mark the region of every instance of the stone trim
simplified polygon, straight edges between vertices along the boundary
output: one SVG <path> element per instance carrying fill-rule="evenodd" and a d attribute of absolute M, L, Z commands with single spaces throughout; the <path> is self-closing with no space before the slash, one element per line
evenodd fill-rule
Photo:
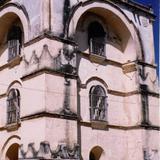
<path fill-rule="evenodd" d="M 122 67 L 123 72 L 124 74 L 132 72 L 137 71 L 136 64 L 132 62 L 132 63 L 123 64 Z"/>
<path fill-rule="evenodd" d="M 79 54 L 85 58 L 88 58 L 91 62 L 95 61 L 93 62 L 100 63 L 102 65 L 112 65 L 116 67 L 122 68 L 122 66 L 123 64 L 116 61 L 115 61 L 108 59 L 106 58 L 108 57 L 102 57 L 91 54 L 84 52 L 78 51 Z M 95 58 L 99 57 L 98 58 L 100 57 L 100 60 Z M 94 56 L 94 61 L 93 59 Z"/>
<path fill-rule="evenodd" d="M 20 121 L 19 123 L 15 123 L 9 124 L 6 125 L 6 130 L 9 132 L 13 131 L 18 130 L 18 129 L 21 125 Z"/>
<path fill-rule="evenodd" d="M 65 117 L 58 114 L 45 112 L 41 112 L 37 113 L 30 115 L 22 117 L 21 118 L 21 122 L 34 119 L 45 117 L 52 118 L 59 118 L 63 119 L 64 118 L 69 120 L 78 120 L 78 121 L 78 124 L 81 126 L 89 127 L 93 128 L 93 126 L 91 122 L 88 122 L 79 120 L 78 119 L 78 117 L 76 117 L 72 118 L 68 116 L 69 117 Z M 112 125 L 107 122 L 107 125 L 105 130 L 113 129 L 128 130 L 144 129 L 149 130 L 155 130 L 160 131 L 160 126 L 153 125 L 151 124 L 145 125 L 143 124 L 131 126 L 124 126 Z M 4 127 L 0 127 L 0 131 L 7 130 L 7 126 L 2 126 Z M 19 123 L 19 127 L 21 126 Z M 95 127 L 94 129 L 96 129 Z M 102 130 L 104 130 L 103 128 Z"/>
<path fill-rule="evenodd" d="M 0 127 L 0 131 L 4 131 L 7 130 L 7 132 L 15 131 L 19 129 L 21 127 L 21 123 L 20 122 L 18 123 L 8 124 L 4 125 L 6 126 Z"/>
<path fill-rule="evenodd" d="M 54 113 L 43 111 L 41 112 L 39 112 L 25 116 L 21 117 L 21 120 L 22 122 L 28 120 L 39 118 L 46 117 L 53 118 L 57 118 L 71 120 L 77 120 L 78 118 L 76 114 L 70 115 L 65 114 L 61 113 L 63 114 L 59 113 Z"/>
<path fill-rule="evenodd" d="M 147 66 L 145 67 L 155 68 L 156 70 L 157 66 L 156 64 L 150 64 L 140 60 L 138 60 L 137 63 L 138 65 Z"/>
<path fill-rule="evenodd" d="M 55 40 L 60 42 L 76 46 L 78 45 L 73 41 L 69 39 L 67 39 L 57 36 L 56 35 L 54 32 L 49 31 L 45 31 L 38 36 L 33 39 L 32 39 L 24 44 L 24 48 L 25 47 L 29 46 L 43 39 L 47 38 L 51 40 Z"/>
<path fill-rule="evenodd" d="M 144 125 L 146 126 L 142 125 L 128 126 L 121 126 L 115 125 L 107 124 L 107 130 L 112 129 L 127 130 L 125 131 L 130 130 L 144 129 L 149 130 L 155 130 L 160 131 L 160 126 L 150 125 L 152 124 L 148 125 Z M 80 126 L 91 127 L 92 129 L 92 122 L 87 122 L 81 121 L 79 122 Z"/>
<path fill-rule="evenodd" d="M 65 75 L 64 73 L 52 70 L 53 69 L 43 68 L 45 69 L 41 69 L 32 73 L 29 74 L 22 77 L 21 78 L 22 81 L 25 81 L 40 75 L 44 74 L 44 73 L 48 74 L 57 75 L 63 77 L 68 77 L 72 79 L 76 79 L 77 77 L 77 75 L 69 74 L 66 73 Z"/>
<path fill-rule="evenodd" d="M 17 56 L 13 59 L 11 60 L 7 63 L 1 66 L 0 67 L 0 71 L 1 71 L 7 68 L 11 68 L 15 66 L 20 64 L 22 60 L 22 57 L 18 55 L 19 56 Z"/>
<path fill-rule="evenodd" d="M 8 95 L 5 93 L 0 95 L 0 99 L 6 97 Z"/>
<path fill-rule="evenodd" d="M 108 122 L 106 121 L 91 121 L 91 125 L 92 129 L 103 130 L 108 130 Z"/>
<path fill-rule="evenodd" d="M 29 17 L 28 13 L 26 9 L 23 5 L 21 5 L 18 3 L 17 2 L 13 3 L 14 2 L 6 3 L 12 0 L 3 0 L 7 2 L 2 3 L 4 2 L 1 3 L 3 4 L 0 4 L 0 11 L 1 11 L 6 8 L 12 6 L 13 6 L 21 10 L 22 10 L 22 11 L 26 17 L 28 22 L 29 22 Z"/>
<path fill-rule="evenodd" d="M 139 94 L 139 91 L 137 90 L 129 92 L 124 92 L 112 90 L 108 89 L 107 92 L 108 90 L 108 94 L 115 95 L 115 96 L 119 96 L 126 97 Z"/>

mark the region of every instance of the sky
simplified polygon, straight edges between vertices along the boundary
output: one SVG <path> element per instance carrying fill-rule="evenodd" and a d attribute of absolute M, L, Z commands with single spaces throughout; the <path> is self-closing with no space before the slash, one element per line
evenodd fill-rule
<path fill-rule="evenodd" d="M 134 0 L 134 1 L 147 5 L 151 5 L 153 9 L 154 13 L 156 16 L 156 18 L 154 24 L 154 36 L 155 52 L 155 57 L 156 63 L 158 66 L 157 71 L 157 73 L 159 76 L 160 79 L 160 74 L 158 74 L 160 70 L 159 63 L 159 24 L 160 26 L 159 22 L 160 18 L 160 12 L 159 14 L 160 8 L 160 0 Z"/>

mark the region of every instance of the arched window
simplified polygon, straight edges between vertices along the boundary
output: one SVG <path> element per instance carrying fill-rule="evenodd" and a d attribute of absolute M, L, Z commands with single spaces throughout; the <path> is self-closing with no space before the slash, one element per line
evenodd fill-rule
<path fill-rule="evenodd" d="M 96 54 L 100 56 L 105 56 L 105 34 L 106 34 L 101 24 L 96 21 L 91 23 L 90 23 L 88 27 L 88 36 L 89 50 L 91 54 Z"/>
<path fill-rule="evenodd" d="M 19 145 L 15 143 L 16 144 L 12 144 L 7 151 L 6 155 L 6 159 L 9 160 L 18 160 L 18 155 Z"/>
<path fill-rule="evenodd" d="M 96 86 L 91 87 L 89 95 L 90 103 L 90 119 L 94 121 L 94 120 L 97 121 L 97 120 L 100 121 L 106 121 L 106 117 L 107 101 L 107 97 L 105 91 L 101 86 L 98 85 Z"/>
<path fill-rule="evenodd" d="M 18 123 L 20 118 L 20 94 L 18 89 L 11 89 L 8 95 L 7 102 L 7 124 Z"/>
<path fill-rule="evenodd" d="M 89 160 L 99 160 L 100 159 L 103 152 L 103 149 L 99 146 L 95 146 L 90 152 L 89 156 Z"/>
<path fill-rule="evenodd" d="M 8 61 L 12 60 L 13 59 L 18 55 L 20 55 L 20 50 L 22 42 L 22 32 L 20 27 L 18 26 L 13 26 L 9 32 L 8 35 L 7 39 L 8 43 Z"/>

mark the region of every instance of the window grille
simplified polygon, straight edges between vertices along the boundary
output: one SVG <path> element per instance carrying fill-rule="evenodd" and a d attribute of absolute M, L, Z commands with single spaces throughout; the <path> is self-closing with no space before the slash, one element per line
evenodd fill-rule
<path fill-rule="evenodd" d="M 9 40 L 8 43 L 8 60 L 12 60 L 14 58 L 18 55 L 20 54 L 20 45 L 19 40 L 15 40 L 17 39 L 13 40 Z"/>
<path fill-rule="evenodd" d="M 7 100 L 7 124 L 18 123 L 20 118 L 20 95 L 18 90 L 17 89 L 13 89 L 9 92 Z"/>
<path fill-rule="evenodd" d="M 22 38 L 22 33 L 21 28 L 17 26 L 13 26 L 10 31 L 9 30 L 7 41 L 8 39 L 8 61 L 12 60 L 13 59 L 17 56 L 20 55 L 20 51 Z"/>
<path fill-rule="evenodd" d="M 97 121 L 106 121 L 106 117 L 107 101 L 106 102 L 107 98 L 106 94 L 104 90 L 101 86 L 97 85 L 99 86 L 93 86 L 90 91 L 90 119 L 94 121 L 94 120 Z"/>
<path fill-rule="evenodd" d="M 95 54 L 100 56 L 104 56 L 105 54 L 105 46 L 103 42 L 103 39 L 102 41 L 93 39 L 92 37 L 90 40 L 90 52 L 91 54 Z"/>
<path fill-rule="evenodd" d="M 101 24 L 100 23 L 95 21 L 95 22 L 90 23 L 89 27 L 88 28 L 88 36 L 89 50 L 90 54 L 95 54 L 101 56 L 105 56 L 105 36 L 106 34 Z"/>

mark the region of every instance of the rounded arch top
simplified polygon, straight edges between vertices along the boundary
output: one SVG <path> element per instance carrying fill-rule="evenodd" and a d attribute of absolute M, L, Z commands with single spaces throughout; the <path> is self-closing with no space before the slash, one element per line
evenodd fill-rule
<path fill-rule="evenodd" d="M 89 159 L 90 160 L 99 160 L 103 152 L 104 151 L 102 147 L 98 146 L 96 146 L 92 148 L 90 152 Z"/>
<path fill-rule="evenodd" d="M 7 139 L 4 144 L 1 150 L 0 155 L 0 159 L 6 159 L 6 154 L 8 150 L 11 146 L 15 144 L 19 146 L 20 146 L 20 140 L 21 138 L 17 135 L 13 135 Z"/>
<path fill-rule="evenodd" d="M 17 18 L 19 19 L 22 25 L 24 34 L 24 42 L 27 42 L 29 40 L 29 36 L 30 24 L 29 17 L 27 12 L 25 8 L 17 3 L 7 3 L 7 4 L 3 6 L 0 10 L 0 23 L 3 24 L 4 20 L 7 24 L 5 25 L 11 25 L 12 22 Z M 0 29 L 5 28 L 8 28 L 3 26 L 2 28 L 0 26 Z"/>
<path fill-rule="evenodd" d="M 86 79 L 85 86 L 87 87 L 89 83 L 93 82 L 94 81 L 99 82 L 99 85 L 103 86 L 105 89 L 105 91 L 107 91 L 108 87 L 108 86 L 104 80 L 98 77 L 93 77 L 89 78 L 87 81 Z M 107 92 L 106 92 L 106 93 L 107 93 Z"/>
<path fill-rule="evenodd" d="M 6 91 L 7 95 L 8 95 L 11 89 L 15 88 L 20 90 L 20 89 L 22 86 L 21 82 L 17 80 L 16 80 L 11 83 L 10 84 L 7 89 L 7 93 Z"/>
<path fill-rule="evenodd" d="M 102 26 L 106 25 L 106 29 L 112 32 L 108 32 L 111 39 L 110 42 L 112 42 L 112 40 L 114 45 L 114 39 L 113 38 L 115 33 L 116 39 L 116 43 L 119 45 L 115 45 L 120 52 L 123 53 L 128 53 L 128 55 L 122 61 L 127 61 L 127 57 L 131 57 L 132 60 L 141 59 L 143 59 L 144 55 L 143 54 L 143 48 L 141 43 L 141 39 L 140 37 L 137 29 L 133 22 L 129 18 L 120 7 L 117 6 L 117 5 L 110 2 L 94 0 L 90 1 L 86 0 L 88 1 L 81 2 L 76 6 L 73 8 L 72 13 L 70 17 L 66 26 L 66 36 L 71 39 L 75 39 L 77 43 L 77 34 L 81 33 L 77 27 L 79 27 L 79 23 L 81 26 L 81 22 L 83 22 L 83 17 L 84 17 L 89 13 L 93 14 L 101 18 L 95 18 L 100 20 L 99 22 L 103 20 Z M 82 50 L 85 51 L 87 46 L 83 47 L 82 46 L 82 44 L 80 44 L 80 48 L 83 48 Z M 129 55 L 129 49 L 130 50 L 132 50 L 132 56 Z M 78 44 L 82 38 L 81 36 L 78 40 Z"/>
<path fill-rule="evenodd" d="M 74 31 L 76 31 L 76 29 L 78 22 L 82 15 L 87 12 L 95 9 L 99 9 L 104 10 L 111 13 L 114 17 L 117 17 L 117 20 L 121 21 L 126 27 L 130 32 L 132 35 L 132 37 L 134 37 L 133 30 L 134 30 L 134 26 L 132 22 L 127 16 L 118 6 L 113 4 L 114 3 L 104 2 L 102 0 L 102 2 L 95 0 L 94 0 L 91 2 L 87 1 L 83 2 L 81 2 L 73 9 L 72 14 L 69 21 L 67 31 L 69 37 L 72 37 L 74 35 Z M 109 16 L 108 18 L 110 18 Z"/>

